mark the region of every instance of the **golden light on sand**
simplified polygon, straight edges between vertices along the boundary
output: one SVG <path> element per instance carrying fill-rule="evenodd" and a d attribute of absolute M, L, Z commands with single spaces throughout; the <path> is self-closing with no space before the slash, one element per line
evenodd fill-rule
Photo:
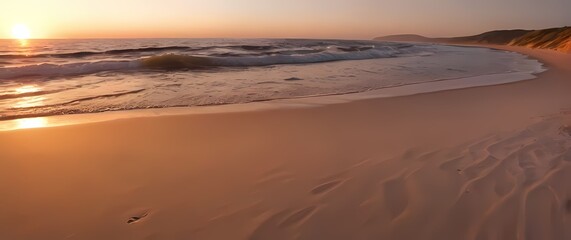
<path fill-rule="evenodd" d="M 12 29 L 12 37 L 15 39 L 22 40 L 26 40 L 30 38 L 31 36 L 30 30 L 29 29 L 26 25 L 22 24 L 16 24 Z"/>
<path fill-rule="evenodd" d="M 18 119 L 14 121 L 16 121 L 16 128 L 19 129 L 26 129 L 35 128 L 46 127 L 48 123 L 47 119 L 42 117 L 37 117 L 39 118 Z"/>

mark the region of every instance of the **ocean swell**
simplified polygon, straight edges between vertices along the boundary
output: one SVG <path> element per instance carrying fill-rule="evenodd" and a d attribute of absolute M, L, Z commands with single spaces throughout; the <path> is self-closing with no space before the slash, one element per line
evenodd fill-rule
<path fill-rule="evenodd" d="M 201 69 L 219 67 L 248 67 L 265 66 L 283 64 L 304 64 L 348 60 L 359 60 L 381 58 L 396 57 L 401 51 L 397 48 L 387 47 L 377 48 L 371 47 L 349 48 L 338 48 L 330 47 L 325 50 L 317 52 L 313 51 L 306 54 L 273 54 L 258 56 L 234 56 L 226 57 L 201 55 L 169 54 L 164 54 L 128 61 L 105 61 L 59 64 L 47 64 L 31 65 L 16 67 L 0 68 L 0 79 L 10 79 L 35 76 L 62 76 L 90 74 L 107 71 L 125 71 L 145 69 L 176 70 L 186 70 Z"/>
<path fill-rule="evenodd" d="M 0 59 L 8 59 L 31 58 L 79 58 L 97 55 L 109 55 L 124 54 L 135 53 L 156 52 L 178 50 L 191 50 L 191 47 L 179 46 L 170 46 L 168 47 L 153 47 L 122 49 L 118 49 L 98 52 L 96 51 L 85 51 L 66 53 L 62 53 L 54 54 L 56 53 L 48 54 L 8 54 L 0 55 Z"/>

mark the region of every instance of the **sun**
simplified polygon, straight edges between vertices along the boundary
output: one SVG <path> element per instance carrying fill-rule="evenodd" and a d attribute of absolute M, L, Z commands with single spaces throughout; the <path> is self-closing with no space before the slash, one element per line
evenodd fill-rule
<path fill-rule="evenodd" d="M 12 34 L 13 38 L 21 40 L 25 40 L 30 38 L 31 35 L 29 30 L 27 26 L 23 24 L 16 24 L 12 29 Z"/>

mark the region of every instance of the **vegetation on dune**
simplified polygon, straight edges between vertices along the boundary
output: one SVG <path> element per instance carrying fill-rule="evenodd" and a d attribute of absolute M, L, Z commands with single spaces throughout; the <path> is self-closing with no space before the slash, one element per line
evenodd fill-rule
<path fill-rule="evenodd" d="M 442 40 L 450 42 L 473 43 L 497 44 L 503 45 L 510 43 L 514 39 L 523 36 L 531 31 L 527 30 L 523 30 L 517 29 L 519 30 L 500 30 L 488 32 L 477 35 L 464 37 L 448 38 Z"/>
<path fill-rule="evenodd" d="M 445 38 L 429 38 L 417 35 L 397 35 L 375 38 L 375 40 L 388 41 L 399 41 L 422 42 L 454 43 L 459 44 L 465 43 L 472 44 L 494 44 L 503 45 L 522 46 L 541 49 L 549 49 L 571 53 L 571 27 L 563 27 L 561 28 L 555 28 L 540 30 L 523 30 L 519 29 L 515 30 L 502 30 L 492 31 L 472 36 Z"/>
<path fill-rule="evenodd" d="M 552 49 L 561 51 L 570 52 L 571 50 L 571 27 L 566 27 L 562 28 L 556 28 L 541 30 L 532 31 L 522 36 L 511 41 L 508 45 L 520 46 L 524 46 L 533 48 L 548 49 Z"/>

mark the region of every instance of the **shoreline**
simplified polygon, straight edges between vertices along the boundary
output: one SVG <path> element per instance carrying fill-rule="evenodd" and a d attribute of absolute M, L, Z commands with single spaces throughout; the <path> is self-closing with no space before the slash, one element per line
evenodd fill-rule
<path fill-rule="evenodd" d="M 550 69 L 531 81 L 426 93 L 399 97 L 354 100 L 341 98 L 303 99 L 281 103 L 259 103 L 260 111 L 243 111 L 242 106 L 227 105 L 222 113 L 204 108 L 201 113 L 151 117 L 138 117 L 74 125 L 0 132 L 0 191 L 6 193 L 0 200 L 0 239 L 94 239 L 372 239 L 482 239 L 486 238 L 517 239 L 565 239 L 571 236 L 571 192 L 566 184 L 571 181 L 571 140 L 569 126 L 571 119 L 567 112 L 571 106 L 570 55 L 531 50 L 529 54 L 549 65 Z"/>
<path fill-rule="evenodd" d="M 406 84 L 359 92 L 337 93 L 303 96 L 287 98 L 270 99 L 244 103 L 240 103 L 200 106 L 189 106 L 141 109 L 124 110 L 104 112 L 29 117 L 5 120 L 0 121 L 0 131 L 10 131 L 22 129 L 65 126 L 110 121 L 121 119 L 146 117 L 169 116 L 192 114 L 217 113 L 244 111 L 255 111 L 297 107 L 312 107 L 378 98 L 388 98 L 412 96 L 419 94 L 428 94 L 438 92 L 516 83 L 522 81 L 537 80 L 542 73 L 550 70 L 546 67 L 547 63 L 540 61 L 543 68 L 536 73 L 515 72 L 511 73 L 500 73 L 452 79 L 444 79 L 427 82 Z M 526 54 L 523 47 L 516 47 L 492 45 L 450 45 L 455 46 L 485 48 L 515 52 L 526 56 L 531 59 L 539 60 Z"/>

